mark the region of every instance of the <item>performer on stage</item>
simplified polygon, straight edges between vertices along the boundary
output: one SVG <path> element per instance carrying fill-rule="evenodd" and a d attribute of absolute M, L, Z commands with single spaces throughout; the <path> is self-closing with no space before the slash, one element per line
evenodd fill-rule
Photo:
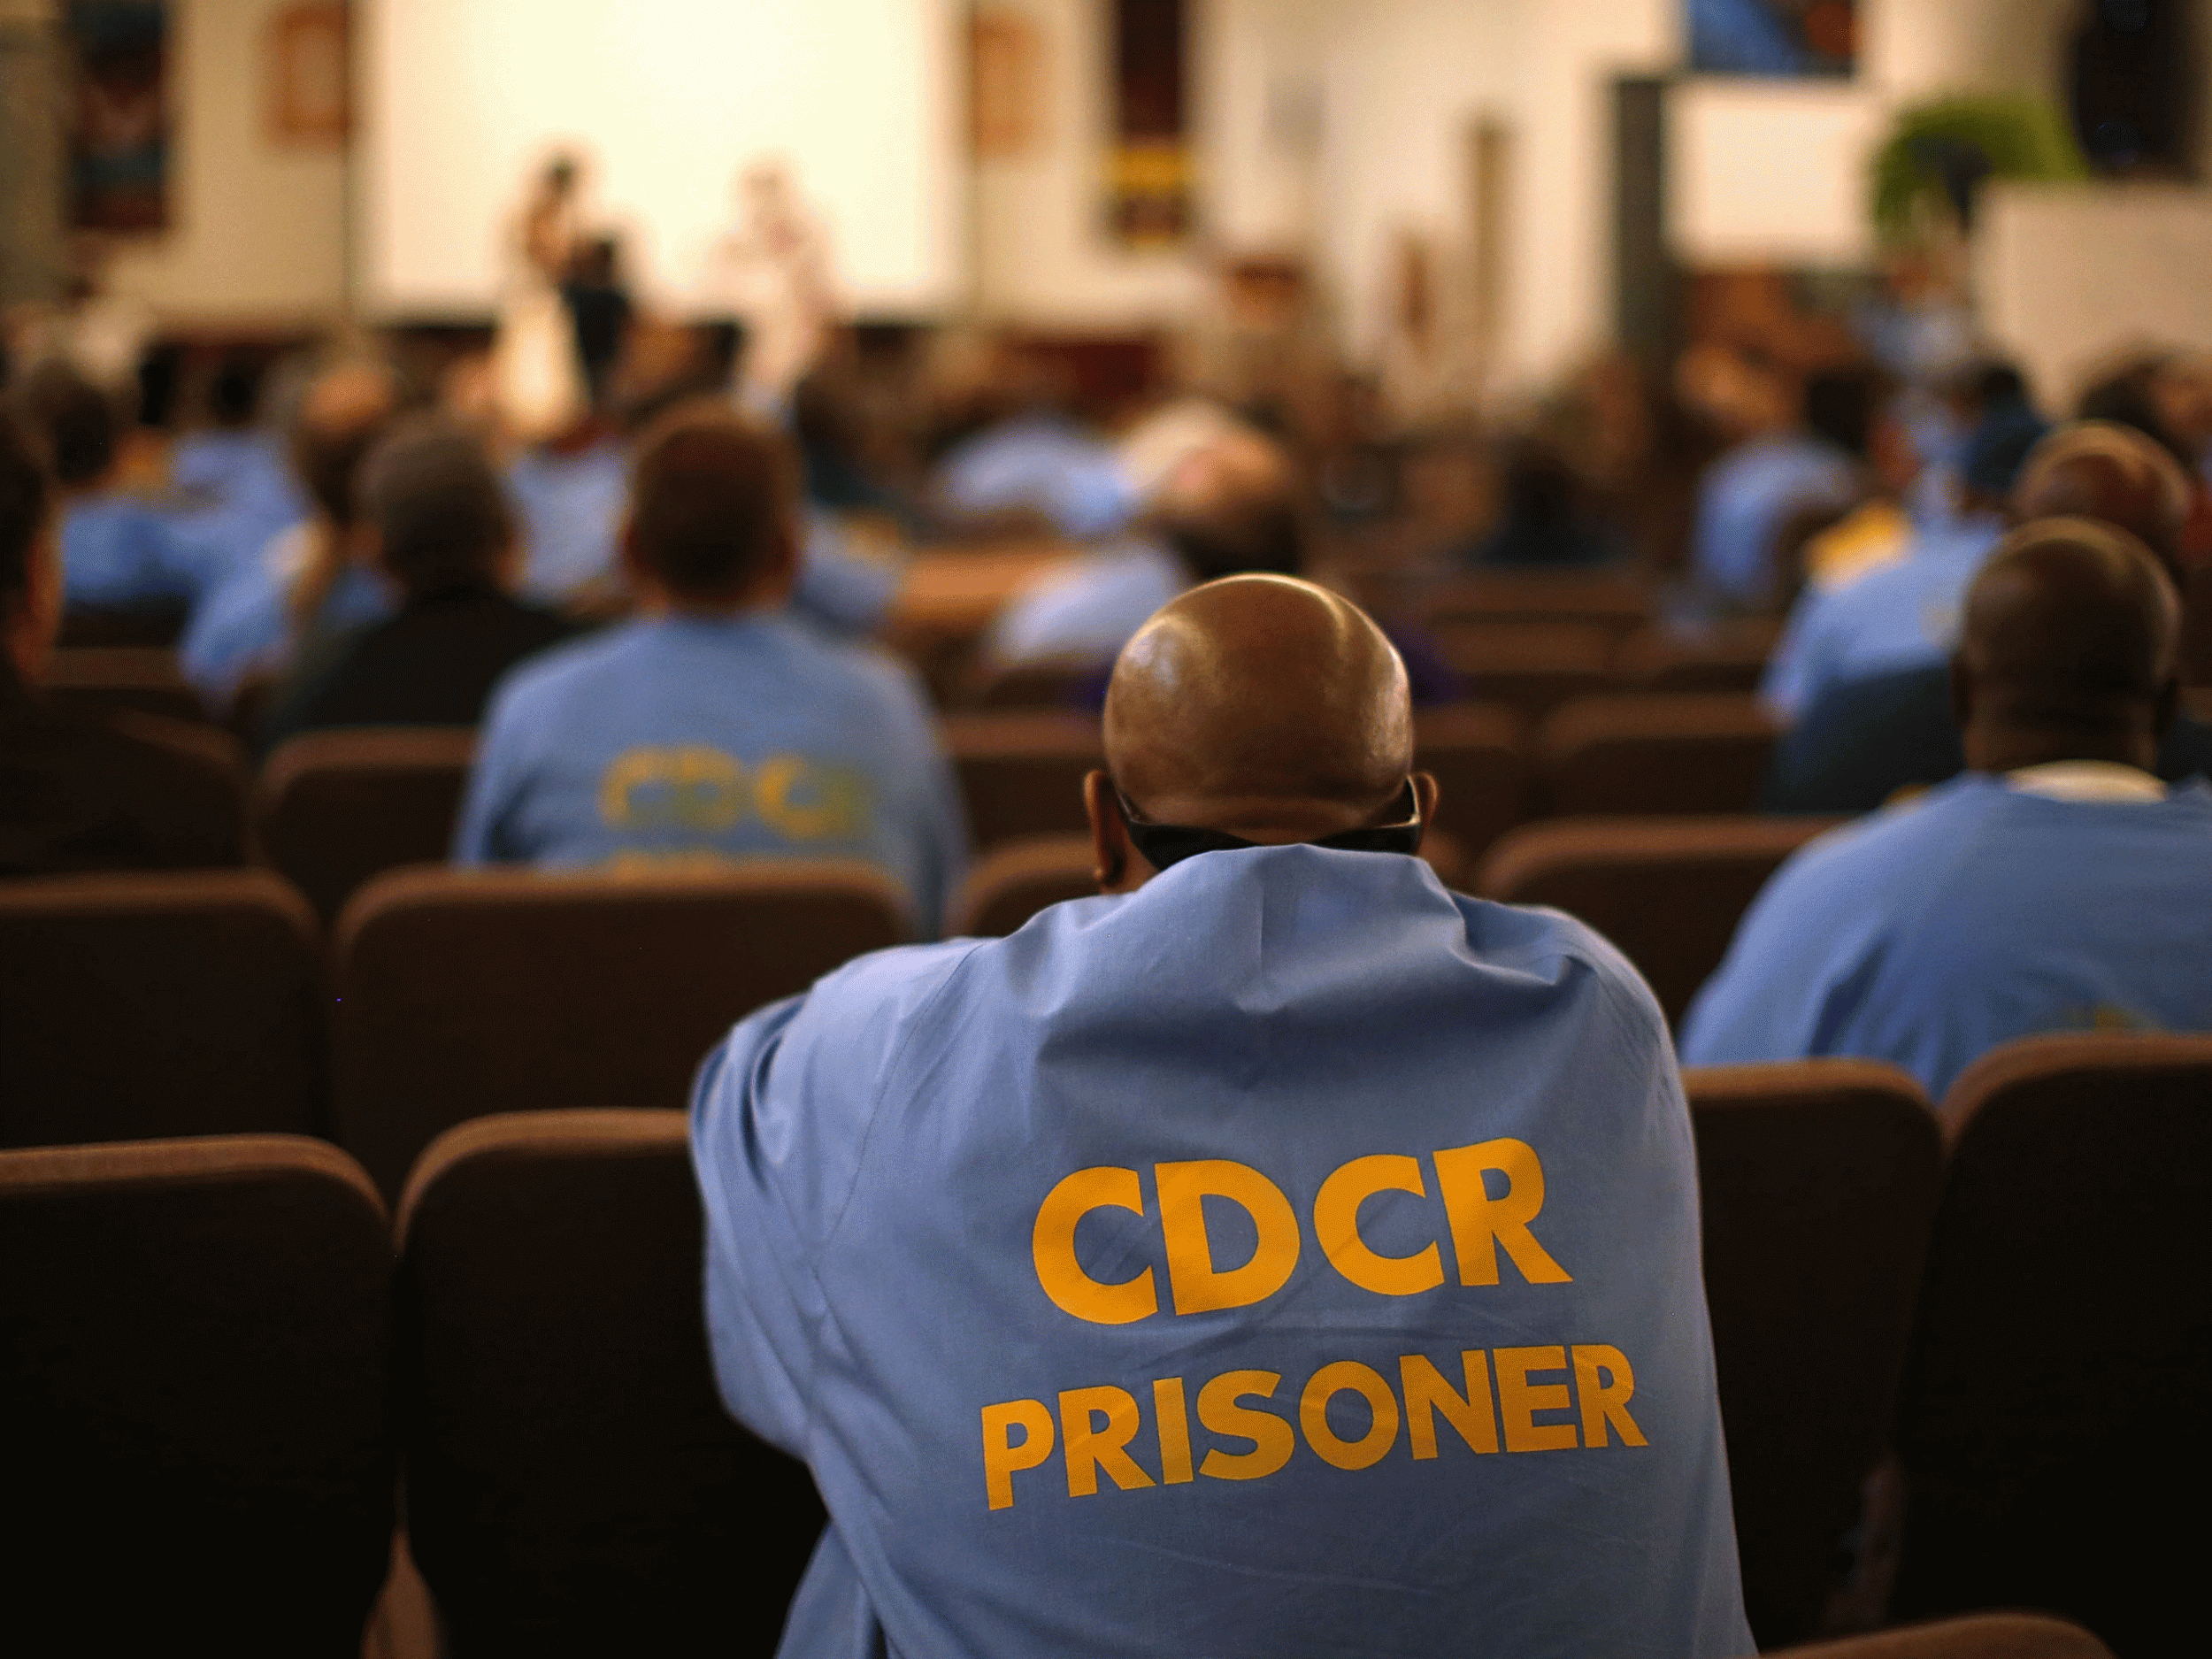
<path fill-rule="evenodd" d="M 582 242 L 580 207 L 580 165 L 570 156 L 557 155 L 546 165 L 509 241 L 509 270 L 497 319 L 493 363 L 494 402 L 503 423 L 512 436 L 526 442 L 537 442 L 573 425 L 588 408 L 587 384 L 572 317 L 562 288 L 572 279 Z"/>
<path fill-rule="evenodd" d="M 818 359 L 839 313 L 827 232 L 808 211 L 780 161 L 764 159 L 748 167 L 738 180 L 739 220 L 712 250 L 707 277 L 707 307 L 742 323 L 746 340 L 731 389 L 736 398 L 760 413 L 781 412 L 795 384 Z"/>

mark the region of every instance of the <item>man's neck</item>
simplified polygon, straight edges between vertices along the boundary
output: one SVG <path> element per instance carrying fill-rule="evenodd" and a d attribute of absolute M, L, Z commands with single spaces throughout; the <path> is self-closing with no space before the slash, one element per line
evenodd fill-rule
<path fill-rule="evenodd" d="M 2107 735 L 2055 734 L 2034 731 L 1983 729 L 1969 732 L 1966 748 L 1973 770 L 2002 774 L 2032 767 L 2078 762 L 2098 763 L 2149 772 L 2155 766 L 2158 741 L 2147 733 L 2136 732 Z"/>

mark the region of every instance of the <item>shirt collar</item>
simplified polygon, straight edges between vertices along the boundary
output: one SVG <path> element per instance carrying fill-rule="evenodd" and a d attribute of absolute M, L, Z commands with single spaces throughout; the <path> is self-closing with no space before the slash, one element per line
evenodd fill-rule
<path fill-rule="evenodd" d="M 2062 801 L 2109 803 L 2139 803 L 2162 801 L 2167 796 L 2167 787 L 2160 780 L 2135 767 L 2090 759 L 2050 763 L 2018 769 L 2005 774 L 2006 786 L 2016 792 Z"/>

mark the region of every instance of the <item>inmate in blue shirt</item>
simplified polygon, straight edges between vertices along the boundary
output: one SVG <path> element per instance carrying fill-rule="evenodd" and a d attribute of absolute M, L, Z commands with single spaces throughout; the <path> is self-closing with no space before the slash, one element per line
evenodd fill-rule
<path fill-rule="evenodd" d="M 60 515 L 59 541 L 67 608 L 124 609 L 190 603 L 217 574 L 222 562 L 218 547 L 205 536 L 196 535 L 148 503 L 120 491 L 86 495 L 69 503 Z"/>
<path fill-rule="evenodd" d="M 551 603 L 574 598 L 614 580 L 618 538 L 626 510 L 628 480 L 626 459 L 618 444 L 608 440 L 569 454 L 538 447 L 525 450 L 511 464 L 506 476 L 525 551 L 525 566 L 518 588 L 521 596 Z"/>
<path fill-rule="evenodd" d="M 1856 472 L 1848 457 L 1834 447 L 1804 434 L 1776 434 L 1746 441 L 1715 461 L 1701 485 L 1691 551 L 1693 572 L 1704 588 L 1720 596 L 1746 605 L 1763 602 L 1774 589 L 1777 573 L 1771 565 L 1778 535 L 1793 515 L 1809 507 L 1847 507 L 1856 494 Z"/>
<path fill-rule="evenodd" d="M 1686 1655 L 1748 1654 L 1701 1271 L 1697 1194 L 1687 1117 L 1663 1018 L 1634 971 L 1591 932 L 1563 916 L 1451 895 L 1416 857 L 1293 846 L 1200 854 L 1129 895 L 1059 903 L 1005 941 L 958 941 L 874 954 L 743 1021 L 703 1069 L 694 1096 L 694 1155 L 707 1214 L 707 1312 L 723 1397 L 742 1421 L 810 1465 L 832 1518 L 785 1630 L 785 1659 L 1027 1659 L 1033 1655 Z"/>
<path fill-rule="evenodd" d="M 1179 559 L 1155 542 L 1133 537 L 1104 549 L 1056 563 L 1030 585 L 1010 599 L 993 622 L 983 643 L 986 657 L 1001 664 L 1056 661 L 1074 664 L 1110 662 L 1152 615 L 1189 586 L 1189 574 Z"/>
<path fill-rule="evenodd" d="M 248 678 L 257 673 L 279 673 L 288 665 L 295 641 L 290 608 L 292 586 L 306 557 L 311 526 L 300 525 L 276 535 L 252 557 L 229 562 L 193 603 L 177 649 L 180 672 L 212 709 L 227 709 Z M 378 571 L 357 562 L 348 562 L 333 582 L 311 630 L 318 634 L 335 633 L 385 620 L 397 609 L 392 588 Z"/>
<path fill-rule="evenodd" d="M 1761 682 L 1761 699 L 1784 720 L 1794 719 L 1829 687 L 1841 681 L 1930 664 L 1949 657 L 1955 641 L 1965 591 L 2004 532 L 1995 518 L 1978 517 L 1918 529 L 1905 559 L 1877 568 L 1842 588 L 1824 590 L 1809 586 L 1801 593 Z"/>
<path fill-rule="evenodd" d="M 921 931 L 933 934 L 965 861 L 965 824 L 956 783 L 914 679 L 887 657 L 823 638 L 789 616 L 755 613 L 725 618 L 690 616 L 635 618 L 518 664 L 495 691 L 466 795 L 454 856 L 462 864 L 516 862 L 571 866 L 782 857 L 849 857 L 872 862 L 907 887 Z"/>
<path fill-rule="evenodd" d="M 2212 793 L 2201 781 L 2176 787 L 2160 802 L 2057 800 L 2024 792 L 1987 773 L 1964 773 L 1916 800 L 1819 838 L 1786 863 L 1753 904 L 1721 965 L 1689 1010 L 1680 1043 L 1685 1063 L 1704 1064 L 1840 1056 L 1890 1060 L 1915 1074 L 1936 1099 L 1979 1054 L 2010 1039 L 2039 1033 L 2101 1029 L 2212 1031 Z"/>
<path fill-rule="evenodd" d="M 1126 525 L 1137 503 L 1112 446 L 1069 422 L 1048 415 L 1010 419 L 968 438 L 951 449 L 938 465 L 938 488 L 947 504 L 957 510 L 977 513 L 1026 507 L 1044 514 L 1064 534 L 1079 540 L 1113 533 Z"/>

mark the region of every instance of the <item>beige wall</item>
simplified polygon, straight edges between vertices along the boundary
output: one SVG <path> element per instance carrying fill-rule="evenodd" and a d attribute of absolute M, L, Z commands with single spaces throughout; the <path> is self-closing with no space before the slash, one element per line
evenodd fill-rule
<path fill-rule="evenodd" d="M 112 290 L 146 303 L 163 324 L 284 323 L 326 320 L 337 314 L 344 300 L 344 161 L 336 149 L 280 146 L 265 130 L 264 36 L 283 0 L 181 0 L 173 7 L 173 226 L 165 234 L 122 244 L 108 271 Z"/>

